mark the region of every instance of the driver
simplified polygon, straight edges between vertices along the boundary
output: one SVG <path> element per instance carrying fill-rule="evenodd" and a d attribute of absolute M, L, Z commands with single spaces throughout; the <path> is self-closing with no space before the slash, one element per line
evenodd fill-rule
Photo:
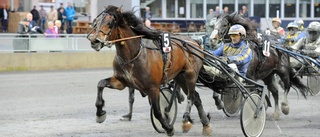
<path fill-rule="evenodd" d="M 230 67 L 231 68 L 239 72 L 242 76 L 246 76 L 247 69 L 250 62 L 252 58 L 252 52 L 248 45 L 243 40 L 246 36 L 246 31 L 244 27 L 241 25 L 237 24 L 230 27 L 228 34 L 230 36 L 231 42 L 232 43 L 222 43 L 219 47 L 219 48 L 213 51 L 209 52 L 216 56 L 217 56 L 221 59 L 227 62 Z M 204 64 L 204 69 L 208 72 L 215 76 L 220 75 L 221 77 L 221 72 L 217 69 L 213 67 L 205 66 Z"/>
<path fill-rule="evenodd" d="M 281 19 L 277 18 L 273 18 L 272 21 L 272 26 L 275 28 L 271 29 L 271 31 L 272 33 L 280 36 L 280 37 L 284 36 L 285 32 L 283 28 L 279 25 L 281 25 Z"/>
<path fill-rule="evenodd" d="M 295 43 L 300 39 L 304 37 L 304 36 L 299 30 L 298 24 L 294 22 L 290 22 L 287 26 L 287 28 L 289 31 L 285 36 L 281 37 L 281 40 L 280 38 L 279 42 L 284 43 L 288 44 L 285 46 L 291 46 Z"/>
<path fill-rule="evenodd" d="M 315 59 L 316 57 L 317 59 L 320 55 L 320 37 L 319 39 L 320 33 L 320 23 L 316 21 L 314 21 L 310 23 L 307 28 L 308 36 L 299 40 L 298 42 L 291 46 L 290 50 L 299 50 L 300 53 L 304 55 L 308 56 Z M 291 65 L 291 66 L 296 68 L 301 67 L 301 64 L 295 59 L 290 59 Z"/>

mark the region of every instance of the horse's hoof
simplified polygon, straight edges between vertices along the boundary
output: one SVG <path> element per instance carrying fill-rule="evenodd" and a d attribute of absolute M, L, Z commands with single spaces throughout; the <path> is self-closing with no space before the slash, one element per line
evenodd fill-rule
<path fill-rule="evenodd" d="M 167 136 L 173 136 L 175 131 L 173 127 L 172 130 L 167 131 Z"/>
<path fill-rule="evenodd" d="M 272 116 L 273 120 L 277 121 L 279 119 L 280 115 L 279 113 L 273 113 Z"/>
<path fill-rule="evenodd" d="M 218 110 L 220 110 L 224 108 L 224 104 L 221 100 L 220 104 L 218 104 L 216 105 Z"/>
<path fill-rule="evenodd" d="M 211 124 L 204 126 L 203 127 L 202 135 L 207 136 L 211 136 L 212 134 Z"/>
<path fill-rule="evenodd" d="M 281 109 L 283 113 L 283 114 L 288 115 L 289 113 L 290 108 L 289 107 L 286 103 L 282 103 L 281 105 Z"/>
<path fill-rule="evenodd" d="M 97 123 L 101 123 L 105 121 L 106 117 L 106 113 L 101 116 L 96 116 L 96 121 Z"/>
<path fill-rule="evenodd" d="M 123 117 L 119 119 L 122 121 L 131 121 L 132 116 L 128 114 L 123 116 L 121 116 Z"/>
<path fill-rule="evenodd" d="M 182 126 L 183 133 L 185 133 L 189 132 L 192 127 L 192 123 L 188 121 L 183 121 Z"/>

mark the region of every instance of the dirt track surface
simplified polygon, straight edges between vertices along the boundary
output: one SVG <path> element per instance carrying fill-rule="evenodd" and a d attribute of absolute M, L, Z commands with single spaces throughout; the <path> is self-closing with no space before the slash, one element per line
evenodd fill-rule
<path fill-rule="evenodd" d="M 163 137 L 167 134 L 159 134 L 154 130 L 150 121 L 150 108 L 148 104 L 147 98 L 142 98 L 139 93 L 135 94 L 136 98 L 133 110 L 134 111 L 132 121 L 120 121 L 121 116 L 128 112 L 128 90 L 119 91 L 115 90 L 105 89 L 104 96 L 106 103 L 107 118 L 105 122 L 100 124 L 95 122 L 95 113 L 96 85 L 99 80 L 108 77 L 112 75 L 112 69 L 84 69 L 86 70 L 56 71 L 20 72 L 0 73 L 0 137 L 53 137 L 57 136 L 110 137 Z M 286 116 L 282 114 L 279 120 L 275 122 L 270 117 L 275 108 L 268 108 L 267 113 L 268 117 L 263 135 L 261 136 L 268 137 L 317 137 L 320 133 L 320 96 L 308 96 L 307 100 L 297 95 L 295 91 L 291 90 L 289 96 L 290 114 Z M 226 117 L 222 110 L 217 110 L 212 99 L 212 91 L 198 88 L 197 91 L 200 93 L 206 112 L 211 114 L 212 118 L 211 120 L 213 136 L 218 137 L 228 137 L 243 136 L 240 124 L 240 115 L 235 117 Z M 178 113 L 177 120 L 175 124 L 175 136 L 188 137 L 201 136 L 202 128 L 195 106 L 193 107 L 192 116 L 195 122 L 193 127 L 189 133 L 182 133 L 181 126 L 182 115 L 185 109 L 186 102 L 178 105 Z M 280 96 L 282 97 L 282 90 Z M 273 104 L 273 98 L 271 100 Z"/>

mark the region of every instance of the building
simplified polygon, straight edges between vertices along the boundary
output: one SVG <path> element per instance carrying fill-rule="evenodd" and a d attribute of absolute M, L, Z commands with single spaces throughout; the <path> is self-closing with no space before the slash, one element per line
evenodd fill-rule
<path fill-rule="evenodd" d="M 176 22 L 183 26 L 191 22 L 203 23 L 210 8 L 215 9 L 216 6 L 219 6 L 221 10 L 225 7 L 229 7 L 229 13 L 240 11 L 242 6 L 246 6 L 250 17 L 253 18 L 258 18 L 261 25 L 261 29 L 265 29 L 271 27 L 271 19 L 278 16 L 283 22 L 281 26 L 285 28 L 287 24 L 297 18 L 302 18 L 305 22 L 305 28 L 311 21 L 320 20 L 320 0 L 0 0 L 5 1 L 10 5 L 14 5 L 14 9 L 17 9 L 19 5 L 23 6 L 25 11 L 30 11 L 34 5 L 48 5 L 52 4 L 58 7 L 60 2 L 66 3 L 68 2 L 72 2 L 76 8 L 78 15 L 83 18 L 78 19 L 91 20 L 95 17 L 108 5 L 122 6 L 123 10 L 135 10 L 137 16 L 143 15 L 147 6 L 151 8 L 152 20 L 154 22 Z"/>

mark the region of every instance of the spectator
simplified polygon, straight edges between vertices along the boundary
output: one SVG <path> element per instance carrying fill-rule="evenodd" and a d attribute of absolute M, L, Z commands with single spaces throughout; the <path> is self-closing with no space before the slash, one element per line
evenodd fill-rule
<path fill-rule="evenodd" d="M 145 20 L 150 20 L 152 16 L 151 14 L 150 7 L 146 7 L 145 9 L 146 11 L 145 16 Z"/>
<path fill-rule="evenodd" d="M 228 6 L 224 7 L 223 12 L 223 13 L 228 14 L 229 14 L 229 9 Z"/>
<path fill-rule="evenodd" d="M 44 34 L 43 29 L 42 30 L 40 26 L 39 28 L 39 26 L 33 19 L 33 17 L 31 13 L 27 13 L 26 17 L 30 23 L 29 24 L 29 28 L 31 29 L 32 33 L 37 33 Z"/>
<path fill-rule="evenodd" d="M 62 24 L 60 20 L 56 20 L 55 23 L 55 27 L 54 25 L 55 29 L 55 32 L 58 34 L 64 34 L 64 33 L 62 29 Z M 62 37 L 61 35 L 60 37 Z"/>
<path fill-rule="evenodd" d="M 22 3 L 20 3 L 18 8 L 17 11 L 19 12 L 23 12 L 24 10 L 23 5 L 22 7 Z"/>
<path fill-rule="evenodd" d="M 17 33 L 22 34 L 29 34 L 29 33 L 31 30 L 30 25 L 30 21 L 26 18 L 24 18 L 19 24 Z"/>
<path fill-rule="evenodd" d="M 50 12 L 48 14 L 48 21 L 52 21 L 55 22 L 58 18 L 58 13 L 56 9 L 55 10 L 52 4 L 50 7 Z"/>
<path fill-rule="evenodd" d="M 7 9 L 5 4 L 3 4 L 1 9 L 0 10 L 0 18 L 2 22 L 2 30 L 3 32 L 7 32 L 8 28 L 8 23 L 9 13 L 8 9 Z"/>
<path fill-rule="evenodd" d="M 47 34 L 46 37 L 49 38 L 56 38 L 57 37 L 57 33 L 54 26 L 54 22 L 52 21 L 48 21 L 48 28 L 47 28 L 45 33 Z"/>
<path fill-rule="evenodd" d="M 217 6 L 216 5 L 214 13 L 216 14 L 220 14 L 221 13 L 220 8 L 221 7 Z"/>
<path fill-rule="evenodd" d="M 65 7 L 66 17 L 66 22 L 67 26 L 66 30 L 67 34 L 72 34 L 72 23 L 74 19 L 75 15 L 75 11 L 74 6 L 73 8 L 70 2 L 68 2 L 68 4 L 66 8 Z"/>
<path fill-rule="evenodd" d="M 154 30 L 156 29 L 152 26 L 151 25 L 151 21 L 149 20 L 145 20 L 145 25 L 146 27 L 151 29 Z"/>
<path fill-rule="evenodd" d="M 248 18 L 249 16 L 247 9 L 248 8 L 244 5 L 243 4 L 242 9 L 240 12 L 240 15 L 244 18 Z"/>
<path fill-rule="evenodd" d="M 39 12 L 40 16 L 40 26 L 42 30 L 45 30 L 46 23 L 47 13 L 45 9 L 44 10 L 43 5 L 40 6 L 41 8 Z"/>
<path fill-rule="evenodd" d="M 65 9 L 63 7 L 63 3 L 60 3 L 60 7 L 57 9 L 58 15 L 58 20 L 62 21 L 61 22 L 61 30 L 64 31 L 65 29 L 65 24 L 66 16 Z"/>
<path fill-rule="evenodd" d="M 39 12 L 36 8 L 35 4 L 33 8 L 30 12 L 31 13 L 33 17 L 33 21 L 35 21 L 38 25 L 40 17 Z"/>

